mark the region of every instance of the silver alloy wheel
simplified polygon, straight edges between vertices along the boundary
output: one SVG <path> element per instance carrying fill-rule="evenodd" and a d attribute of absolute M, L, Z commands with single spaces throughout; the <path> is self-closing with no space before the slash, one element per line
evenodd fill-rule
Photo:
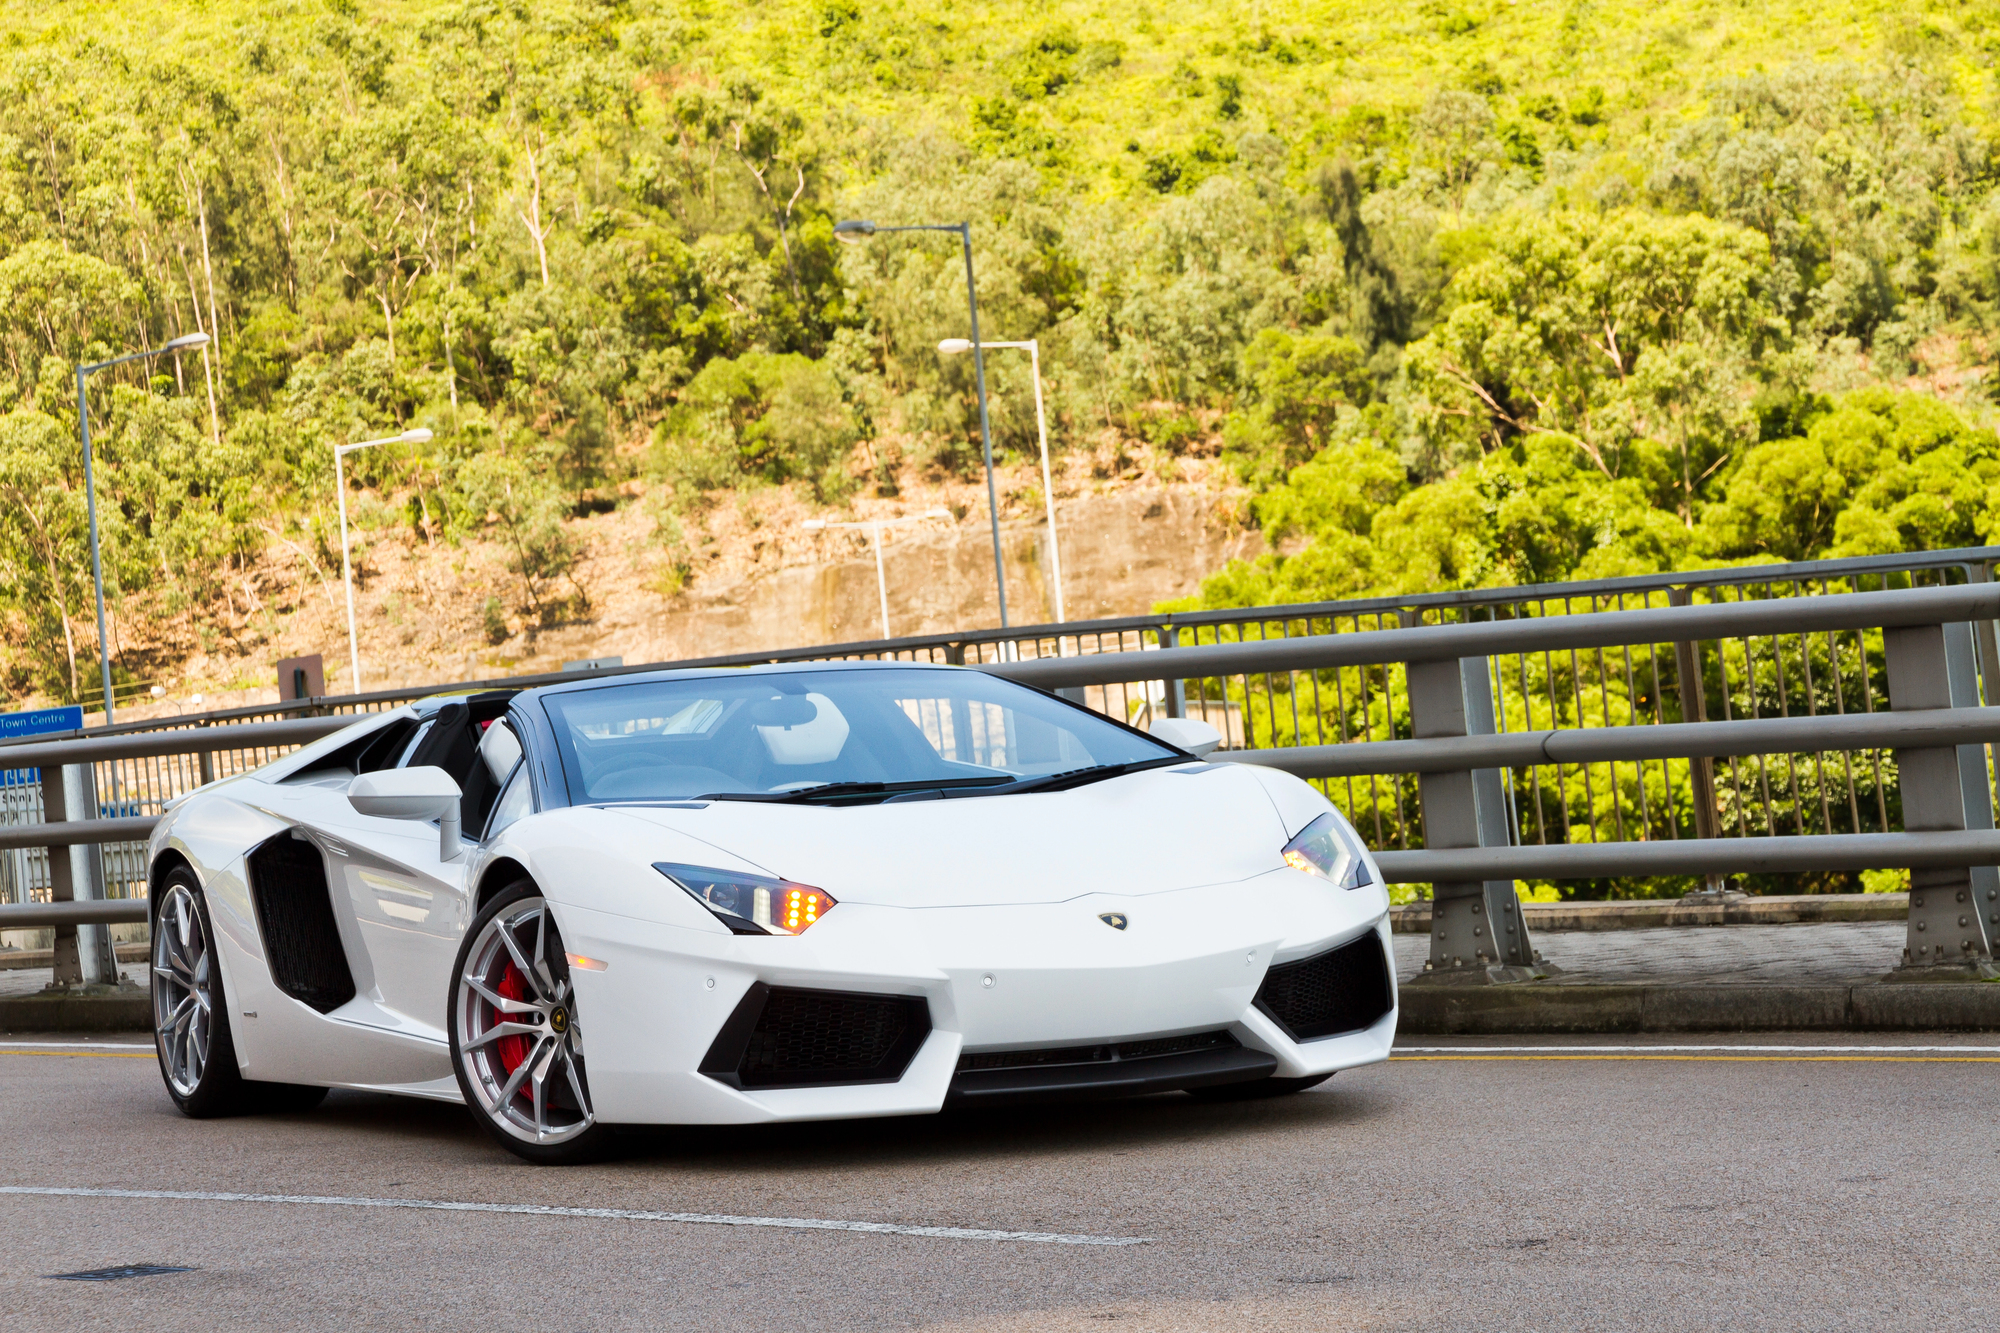
<path fill-rule="evenodd" d="M 152 994 L 157 1047 L 166 1077 L 173 1091 L 184 1098 L 193 1094 L 207 1066 L 213 1031 L 213 958 L 193 889 L 176 881 L 169 885 L 159 911 L 153 939 Z"/>
<path fill-rule="evenodd" d="M 491 1121 L 527 1144 L 556 1145 L 578 1137 L 594 1124 L 584 1075 L 582 1035 L 575 1018 L 573 993 L 560 937 L 544 898 L 528 897 L 512 903 L 485 924 L 469 949 L 453 1002 L 454 1038 L 467 1082 Z"/>

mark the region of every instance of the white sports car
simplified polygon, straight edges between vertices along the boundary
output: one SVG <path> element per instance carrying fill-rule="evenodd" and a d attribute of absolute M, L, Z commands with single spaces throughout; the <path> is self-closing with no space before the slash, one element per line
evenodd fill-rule
<path fill-rule="evenodd" d="M 1273 769 L 1203 761 L 1218 737 L 1201 722 L 1161 721 L 1150 736 L 1054 696 L 972 669 L 890 662 L 656 672 L 544 688 L 437 698 L 365 719 L 256 772 L 214 783 L 175 804 L 151 838 L 153 992 L 160 1064 L 171 1096 L 190 1116 L 316 1103 L 330 1086 L 462 1101 L 502 1145 L 535 1162 L 596 1156 L 620 1126 L 745 1123 L 914 1114 L 1040 1100 L 1184 1090 L 1208 1098 L 1288 1093 L 1389 1054 L 1397 1009 L 1382 875 L 1348 823 L 1308 784 Z"/>

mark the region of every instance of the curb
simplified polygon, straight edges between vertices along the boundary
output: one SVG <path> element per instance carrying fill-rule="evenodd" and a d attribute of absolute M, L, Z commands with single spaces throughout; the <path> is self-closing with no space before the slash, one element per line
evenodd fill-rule
<path fill-rule="evenodd" d="M 0 998 L 0 1031 L 41 1033 L 46 1032 L 150 1032 L 152 1019 L 150 994 L 142 989 L 134 995 L 78 996 L 17 996 Z"/>
<path fill-rule="evenodd" d="M 2000 1031 L 2000 984 L 1898 983 L 1867 982 L 1854 984 L 1772 985 L 1517 984 L 1482 987 L 1401 986 L 1399 1033 L 1414 1035 L 1585 1034 L 1757 1031 Z"/>
<path fill-rule="evenodd" d="M 54 965 L 54 949 L 0 951 L 0 970 L 52 969 Z M 150 946 L 144 942 L 121 942 L 114 945 L 118 963 L 146 962 L 150 960 Z"/>

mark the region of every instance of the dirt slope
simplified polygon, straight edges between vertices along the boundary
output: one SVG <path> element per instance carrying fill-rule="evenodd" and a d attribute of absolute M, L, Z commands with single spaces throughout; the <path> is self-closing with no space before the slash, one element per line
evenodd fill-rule
<path fill-rule="evenodd" d="M 862 495 L 841 509 L 822 509 L 796 488 L 769 488 L 736 495 L 676 519 L 682 539 L 669 545 L 662 496 L 629 482 L 616 509 L 570 521 L 586 552 L 575 576 L 586 597 L 541 624 L 522 612 L 524 589 L 495 542 L 435 542 L 406 527 L 385 527 L 358 535 L 356 595 L 363 687 L 371 690 L 559 669 L 568 660 L 615 655 L 636 663 L 875 638 L 883 633 L 875 567 L 865 530 L 806 531 L 808 518 L 867 522 L 945 509 L 954 515 L 883 530 L 890 630 L 896 637 L 999 625 L 983 483 L 922 477 L 912 471 L 898 478 L 896 496 Z M 1109 450 L 1067 456 L 1055 486 L 1066 617 L 1076 621 L 1144 613 L 1159 601 L 1188 594 L 1228 559 L 1262 551 L 1261 536 L 1244 526 L 1242 495 L 1210 460 Z M 329 692 L 351 691 L 339 567 L 293 544 L 274 542 L 200 632 L 164 625 L 148 635 L 135 607 L 117 633 L 125 661 L 168 692 L 159 704 L 121 706 L 121 719 L 274 700 L 274 662 L 295 654 L 322 653 Z M 1049 533 L 1036 466 L 1002 469 L 1002 531 L 1011 624 L 1046 623 L 1056 618 Z M 486 612 L 491 598 L 499 602 L 499 624 Z"/>

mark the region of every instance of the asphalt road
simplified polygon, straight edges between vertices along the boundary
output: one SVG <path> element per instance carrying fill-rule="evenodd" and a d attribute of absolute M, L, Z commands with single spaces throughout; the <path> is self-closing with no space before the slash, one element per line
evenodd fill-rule
<path fill-rule="evenodd" d="M 2000 1047 L 1992 1037 L 1898 1038 L 1899 1052 L 1832 1050 L 1881 1038 L 1751 1038 L 1724 1052 L 1667 1049 L 1728 1040 L 1681 1037 L 1609 1052 L 1533 1039 L 1416 1041 L 1457 1049 L 1340 1075 L 1322 1089 L 1269 1103 L 1214 1107 L 1182 1097 L 1011 1114 L 678 1134 L 638 1145 L 624 1161 L 566 1171 L 526 1167 L 484 1141 L 458 1108 L 341 1093 L 309 1115 L 195 1123 L 174 1114 L 149 1055 L 0 1047 L 1 1186 L 337 1197 L 354 1204 L 0 1193 L 0 1326 L 8 1329 L 843 1330 L 1722 1329 L 1935 1329 L 1977 1322 L 2000 1284 L 1995 1215 L 2000 1149 L 1994 1118 Z M 387 1200 L 486 1203 L 1063 1234 L 1122 1245 L 387 1206 Z M 139 1262 L 194 1270 L 105 1282 L 51 1281 L 48 1275 Z"/>

